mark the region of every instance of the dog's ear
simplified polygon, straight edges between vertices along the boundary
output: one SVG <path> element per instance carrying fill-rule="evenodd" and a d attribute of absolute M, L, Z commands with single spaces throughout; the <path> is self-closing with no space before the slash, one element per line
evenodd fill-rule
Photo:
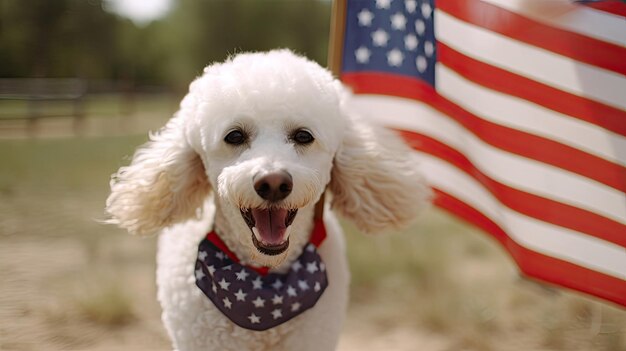
<path fill-rule="evenodd" d="M 181 117 L 173 117 L 158 133 L 151 135 L 149 141 L 137 149 L 129 166 L 122 167 L 110 178 L 111 193 L 106 202 L 106 210 L 111 217 L 107 222 L 116 224 L 134 234 L 146 235 L 155 233 L 162 228 L 174 223 L 198 216 L 203 200 L 210 193 L 210 187 L 201 158 L 185 140 Z"/>
<path fill-rule="evenodd" d="M 368 233 L 392 229 L 400 229 L 408 225 L 427 204 L 431 193 L 419 171 L 415 155 L 397 135 L 381 126 L 375 126 L 363 120 L 358 116 L 347 116 L 348 121 L 345 131 L 343 142 L 335 158 L 331 176 L 330 189 L 333 195 L 333 207 L 346 217 L 354 222 L 361 231 Z"/>

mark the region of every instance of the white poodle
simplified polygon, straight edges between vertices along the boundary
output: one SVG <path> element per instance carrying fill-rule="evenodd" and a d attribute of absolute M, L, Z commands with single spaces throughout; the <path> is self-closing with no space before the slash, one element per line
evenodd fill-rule
<path fill-rule="evenodd" d="M 112 178 L 107 208 L 113 222 L 133 233 L 144 235 L 160 232 L 157 277 L 158 297 L 163 309 L 162 318 L 176 350 L 333 350 L 336 346 L 346 311 L 349 279 L 343 235 L 330 206 L 366 233 L 405 226 L 427 202 L 428 190 L 422 181 L 411 153 L 398 137 L 380 127 L 373 127 L 347 111 L 346 104 L 349 94 L 329 72 L 315 63 L 286 50 L 240 54 L 224 62 L 208 66 L 201 77 L 192 82 L 179 110 L 163 129 L 137 150 L 129 166 L 121 168 Z M 329 206 L 324 211 L 324 193 L 328 189 Z"/>

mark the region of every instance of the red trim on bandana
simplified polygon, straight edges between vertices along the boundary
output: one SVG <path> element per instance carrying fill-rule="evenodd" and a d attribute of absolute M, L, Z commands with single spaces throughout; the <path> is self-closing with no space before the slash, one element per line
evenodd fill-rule
<path fill-rule="evenodd" d="M 322 219 L 315 219 L 314 222 L 314 227 L 309 242 L 318 248 L 322 243 L 325 239 L 327 235 L 324 224 Z"/>

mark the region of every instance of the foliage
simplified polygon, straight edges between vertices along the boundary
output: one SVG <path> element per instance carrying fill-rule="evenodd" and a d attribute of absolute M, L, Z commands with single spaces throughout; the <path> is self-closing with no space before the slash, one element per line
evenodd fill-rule
<path fill-rule="evenodd" d="M 330 16 L 330 2 L 315 0 L 202 0 L 177 0 L 176 5 L 166 18 L 143 27 L 137 27 L 131 21 L 103 10 L 104 0 L 32 0 L 28 1 L 0 0 L 0 77 L 79 77 L 94 80 L 124 80 L 132 84 L 152 84 L 183 88 L 210 62 L 224 59 L 230 54 L 242 51 L 263 50 L 279 47 L 289 47 L 324 64 L 325 60 Z"/>
<path fill-rule="evenodd" d="M 1 4 L 0 23 L 0 77 L 78 77 L 103 78 L 114 77 L 119 73 L 115 71 L 116 64 L 119 60 L 116 41 L 118 20 L 113 15 L 102 11 L 101 0 L 80 1 L 76 0 L 33 0 L 28 2 L 13 0 L 3 0 Z"/>

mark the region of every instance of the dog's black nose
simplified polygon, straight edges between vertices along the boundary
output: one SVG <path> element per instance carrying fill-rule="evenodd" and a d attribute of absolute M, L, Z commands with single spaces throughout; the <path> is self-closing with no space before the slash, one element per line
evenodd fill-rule
<path fill-rule="evenodd" d="M 262 198 L 269 201 L 278 201 L 284 199 L 291 193 L 293 185 L 292 176 L 287 172 L 282 170 L 273 172 L 259 173 L 253 177 L 254 184 L 254 188 L 258 195 Z"/>

